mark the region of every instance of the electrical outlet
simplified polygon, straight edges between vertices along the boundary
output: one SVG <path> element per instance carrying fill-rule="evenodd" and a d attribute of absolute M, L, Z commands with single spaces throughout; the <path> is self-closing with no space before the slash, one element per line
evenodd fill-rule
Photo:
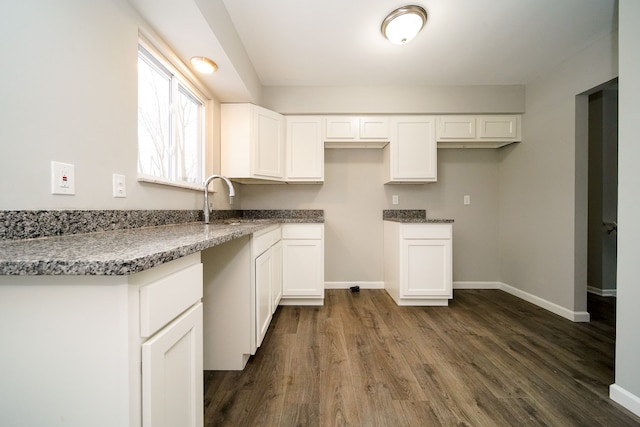
<path fill-rule="evenodd" d="M 399 204 L 399 200 L 398 195 L 392 195 L 392 203 L 393 205 L 397 205 Z"/>
<path fill-rule="evenodd" d="M 75 195 L 75 168 L 73 164 L 69 164 L 53 161 L 51 163 L 51 190 L 52 194 L 65 195 Z"/>
<path fill-rule="evenodd" d="M 113 177 L 113 197 L 118 198 L 122 198 L 126 197 L 126 187 L 125 176 L 120 174 L 115 174 L 114 172 Z"/>

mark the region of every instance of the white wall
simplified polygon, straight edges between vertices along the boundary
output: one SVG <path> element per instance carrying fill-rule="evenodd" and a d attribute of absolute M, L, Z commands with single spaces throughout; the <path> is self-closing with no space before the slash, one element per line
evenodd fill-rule
<path fill-rule="evenodd" d="M 454 281 L 499 281 L 498 222 L 498 150 L 438 149 L 438 183 L 422 185 L 384 185 L 382 150 L 325 149 L 325 183 L 321 186 L 296 185 L 280 186 L 243 186 L 242 209 L 287 208 L 312 208 L 325 210 L 325 281 L 330 282 L 383 282 L 382 261 L 382 209 L 426 209 L 429 218 L 453 218 Z M 524 108 L 524 86 L 430 86 L 412 87 L 398 86 L 394 87 L 264 87 L 263 94 L 264 105 L 285 114 L 345 114 L 406 113 L 410 114 L 463 113 L 521 113 Z M 470 195 L 472 202 L 468 207 L 463 205 L 463 195 Z M 400 204 L 395 206 L 390 203 L 393 194 L 399 195 Z"/>
<path fill-rule="evenodd" d="M 339 87 L 335 86 L 309 87 L 264 87 L 263 92 L 264 106 L 284 114 L 361 113 L 394 113 L 398 114 L 427 113 L 438 114 L 455 113 L 524 113 L 524 85 L 490 86 L 417 86 Z"/>
<path fill-rule="evenodd" d="M 586 95 L 576 103 L 576 96 L 617 76 L 617 35 L 613 34 L 601 39 L 568 59 L 526 86 L 526 113 L 523 119 L 525 142 L 513 148 L 508 147 L 501 152 L 500 177 L 500 228 L 501 278 L 504 283 L 575 312 L 584 312 L 586 308 L 586 168 L 586 145 L 582 139 L 583 129 L 576 130 L 576 112 L 586 111 Z M 576 146 L 577 134 L 581 144 Z M 580 161 L 576 168 L 576 157 Z"/>
<path fill-rule="evenodd" d="M 498 281 L 499 274 L 497 238 L 498 224 L 498 166 L 496 150 L 442 149 L 438 151 L 438 183 L 422 185 L 384 185 L 382 149 L 325 149 L 325 181 L 323 185 L 243 185 L 242 209 L 325 209 L 325 280 L 329 282 L 379 282 L 383 280 L 383 258 L 382 209 L 426 209 L 429 218 L 454 218 L 454 281 Z M 463 206 L 463 197 L 466 193 L 471 196 L 472 205 Z M 391 205 L 391 197 L 395 194 L 399 196 L 399 206 Z"/>
<path fill-rule="evenodd" d="M 640 370 L 637 365 L 640 352 L 640 311 L 637 306 L 640 297 L 638 252 L 640 254 L 640 204 L 638 200 L 638 188 L 640 188 L 640 175 L 637 168 L 640 163 L 640 146 L 638 142 L 638 118 L 640 114 L 640 59 L 637 43 L 640 38 L 640 3 L 636 0 L 620 0 L 619 5 L 620 82 L 619 91 L 619 189 L 618 219 L 619 225 L 618 250 L 618 270 L 616 352 L 615 369 L 615 385 L 611 387 L 611 397 L 640 416 Z"/>
<path fill-rule="evenodd" d="M 136 182 L 137 140 L 137 41 L 140 19 L 124 0 L 63 0 L 52 2 L 26 0 L 4 4 L 0 19 L 0 55 L 3 59 L 0 75 L 2 82 L 0 141 L 3 154 L 0 159 L 0 209 L 196 209 L 201 207 L 202 199 L 200 192 Z M 76 196 L 50 195 L 50 164 L 52 160 L 75 164 Z M 112 197 L 112 173 L 126 174 L 127 198 L 118 200 Z"/>

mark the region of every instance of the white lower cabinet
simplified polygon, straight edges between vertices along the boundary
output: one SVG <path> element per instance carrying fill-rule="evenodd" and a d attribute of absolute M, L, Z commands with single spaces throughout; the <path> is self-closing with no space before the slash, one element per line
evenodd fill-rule
<path fill-rule="evenodd" d="M 202 340 L 203 314 L 202 304 L 199 303 L 193 307 L 142 345 L 142 354 L 143 426 L 161 427 L 182 426 L 203 426 L 203 385 Z"/>
<path fill-rule="evenodd" d="M 272 319 L 271 300 L 271 288 L 273 276 L 273 260 L 272 253 L 270 250 L 258 256 L 255 260 L 255 276 L 256 298 L 256 346 L 259 347 L 266 333 Z"/>
<path fill-rule="evenodd" d="M 272 248 L 273 275 L 273 279 L 271 283 L 271 305 L 272 313 L 275 313 L 282 297 L 282 280 L 283 258 L 282 241 L 278 241 Z"/>
<path fill-rule="evenodd" d="M 398 305 L 416 305 L 420 306 L 435 305 L 448 305 L 448 300 L 452 298 L 452 224 L 401 223 L 390 221 L 384 221 L 384 275 L 385 289 Z"/>
<path fill-rule="evenodd" d="M 273 314 L 279 305 L 322 305 L 324 294 L 324 263 L 323 224 L 297 224 L 272 225 L 249 236 L 238 238 L 219 246 L 215 246 L 202 252 L 204 268 L 204 360 L 203 365 L 205 370 L 242 370 L 261 345 L 270 325 Z"/>
<path fill-rule="evenodd" d="M 52 425 L 109 427 L 114 426 L 174 426 L 203 427 L 202 310 L 202 266 L 199 252 L 129 276 L 0 276 L 0 334 L 4 351 L 0 351 L 0 365 L 8 368 L 3 371 L 0 383 L 0 402 L 13 402 L 9 405 L 0 405 L 0 426 L 47 426 Z"/>
<path fill-rule="evenodd" d="M 265 336 L 276 308 L 275 302 L 281 293 L 282 264 L 280 247 L 281 231 L 280 225 L 274 225 L 255 233 L 203 251 L 204 277 L 204 370 L 243 370 L 250 356 L 255 354 Z"/>
<path fill-rule="evenodd" d="M 282 285 L 282 294 L 281 305 L 322 305 L 324 300 L 324 224 L 283 224 L 282 229 L 282 254 L 283 258 Z"/>

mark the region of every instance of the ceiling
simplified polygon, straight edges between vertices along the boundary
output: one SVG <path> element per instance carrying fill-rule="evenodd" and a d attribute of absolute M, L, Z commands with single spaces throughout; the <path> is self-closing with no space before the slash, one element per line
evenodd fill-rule
<path fill-rule="evenodd" d="M 411 2 L 392 0 L 162 0 L 130 0 L 140 11 L 156 30 L 173 44 L 181 56 L 210 55 L 220 66 L 220 72 L 203 80 L 224 101 L 241 100 L 228 98 L 242 94 L 222 93 L 241 80 L 247 85 L 247 76 L 252 74 L 261 86 L 469 85 L 500 85 L 525 84 L 598 39 L 617 29 L 617 0 L 418 0 Z M 382 19 L 393 9 L 408 4 L 419 4 L 428 11 L 426 28 L 411 42 L 402 46 L 392 45 L 380 33 Z M 192 17 L 190 24 L 176 24 L 176 13 L 184 14 L 186 9 L 162 12 L 159 3 L 188 3 L 202 14 L 197 26 Z M 225 34 L 219 31 L 224 8 L 228 14 Z M 190 51 L 189 37 L 199 46 L 199 53 Z M 245 69 L 252 66 L 251 74 Z"/>

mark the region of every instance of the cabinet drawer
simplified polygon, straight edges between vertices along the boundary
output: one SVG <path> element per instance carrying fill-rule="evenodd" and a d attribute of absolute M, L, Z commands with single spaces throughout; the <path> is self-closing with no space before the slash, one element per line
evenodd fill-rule
<path fill-rule="evenodd" d="M 282 236 L 281 228 L 279 225 L 275 225 L 264 230 L 261 230 L 253 234 L 253 240 L 252 244 L 253 250 L 255 256 L 259 255 L 262 253 L 274 244 L 281 240 Z"/>
<path fill-rule="evenodd" d="M 452 228 L 450 224 L 403 224 L 401 228 L 401 237 L 404 239 L 451 239 L 452 232 Z"/>
<path fill-rule="evenodd" d="M 284 224 L 282 227 L 282 239 L 322 239 L 323 229 L 323 224 Z"/>
<path fill-rule="evenodd" d="M 140 289 L 140 332 L 142 337 L 149 337 L 182 313 L 195 303 L 201 300 L 203 291 L 203 272 L 202 263 L 191 266 L 160 279 Z"/>

